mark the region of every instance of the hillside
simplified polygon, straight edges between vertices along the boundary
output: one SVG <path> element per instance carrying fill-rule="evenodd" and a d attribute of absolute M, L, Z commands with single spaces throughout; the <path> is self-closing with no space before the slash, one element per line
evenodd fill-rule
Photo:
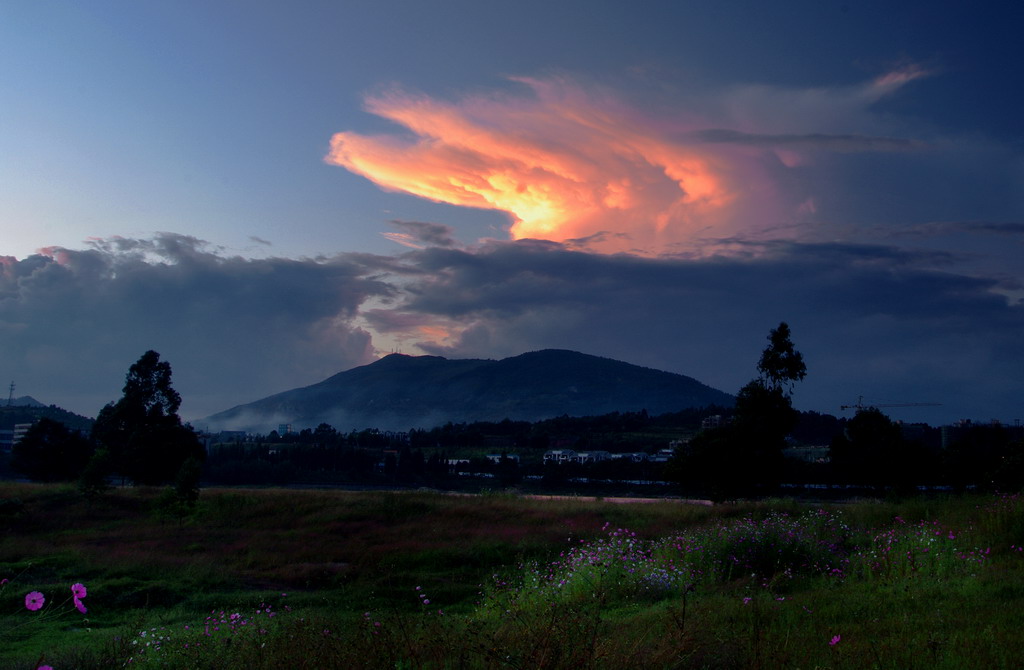
<path fill-rule="evenodd" d="M 226 429 L 268 431 L 289 422 L 295 430 L 327 423 L 343 431 L 372 427 L 388 430 L 428 428 L 448 422 L 518 420 L 534 421 L 562 415 L 585 416 L 645 409 L 654 414 L 710 405 L 732 405 L 733 397 L 685 376 L 646 368 L 614 360 L 565 350 L 542 350 L 500 360 L 463 359 L 451 360 L 441 357 L 392 354 L 370 364 L 339 373 L 319 383 L 278 394 L 210 416 L 196 423 L 212 430 Z"/>
<path fill-rule="evenodd" d="M 82 430 L 85 434 L 90 431 L 93 423 L 93 419 L 78 415 L 53 405 L 47 406 L 27 396 L 15 400 L 11 406 L 0 406 L 0 429 L 10 430 L 18 423 L 32 423 L 44 417 L 57 421 L 74 430 Z M 26 399 L 32 402 L 21 403 Z"/>

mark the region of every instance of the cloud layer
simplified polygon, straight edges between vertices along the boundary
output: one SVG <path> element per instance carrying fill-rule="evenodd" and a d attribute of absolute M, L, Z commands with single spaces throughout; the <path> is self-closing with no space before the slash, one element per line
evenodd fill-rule
<path fill-rule="evenodd" d="M 491 242 L 475 248 L 431 247 L 392 256 L 347 253 L 323 259 L 249 259 L 227 256 L 193 238 L 165 234 L 146 240 L 116 238 L 96 241 L 85 251 L 58 249 L 22 260 L 4 259 L 0 291 L 0 347 L 5 352 L 4 371 L 18 383 L 17 391 L 91 415 L 119 396 L 126 370 L 146 349 L 155 349 L 171 362 L 186 417 L 197 418 L 284 390 L 314 383 L 395 347 L 453 357 L 498 358 L 547 347 L 568 348 L 689 375 L 731 393 L 752 377 L 767 331 L 785 319 L 810 369 L 795 398 L 799 407 L 835 413 L 861 395 L 876 402 L 942 402 L 921 419 L 937 422 L 964 417 L 1018 419 L 1024 382 L 1016 372 L 1024 367 L 1024 309 L 995 292 L 997 281 L 937 270 L 948 260 L 941 254 L 878 245 L 735 242 L 750 253 L 692 258 L 592 254 L 546 241 Z M 407 224 L 404 229 L 446 242 L 443 228 Z M 995 232 L 1018 235 L 1011 225 Z"/>
<path fill-rule="evenodd" d="M 789 169 L 809 164 L 816 153 L 913 152 L 925 144 L 910 138 L 869 133 L 892 130 L 869 114 L 868 107 L 925 74 L 920 68 L 905 68 L 856 86 L 817 90 L 794 90 L 749 86 L 679 99 L 673 109 L 654 115 L 604 88 L 583 85 L 566 77 L 516 79 L 522 91 L 466 96 L 452 103 L 394 88 L 367 98 L 366 110 L 405 128 L 407 134 L 367 135 L 346 131 L 333 135 L 327 161 L 368 178 L 384 188 L 450 204 L 506 212 L 511 220 L 509 237 L 569 242 L 596 252 L 693 252 L 703 239 L 754 233 L 806 215 L 811 196 Z"/>
<path fill-rule="evenodd" d="M 677 92 L 657 104 L 563 77 L 518 79 L 512 92 L 466 96 L 451 103 L 395 88 L 368 98 L 368 110 L 406 129 L 400 134 L 335 134 L 328 159 L 389 189 L 452 204 L 508 213 L 508 239 L 458 243 L 459 230 L 445 222 L 392 220 L 386 236 L 407 249 L 395 257 L 349 252 L 319 258 L 242 258 L 181 234 L 93 240 L 84 251 L 53 247 L 23 260 L 0 258 L 0 352 L 18 391 L 91 415 L 119 395 L 125 371 L 147 349 L 155 349 L 173 364 L 186 415 L 196 418 L 287 389 L 316 382 L 395 348 L 455 357 L 502 357 L 547 347 L 568 348 L 686 374 L 728 392 L 748 381 L 769 329 L 786 320 L 810 368 L 796 401 L 803 408 L 834 412 L 862 395 L 874 402 L 942 402 L 925 420 L 1020 418 L 1024 362 L 1024 278 L 1019 261 L 1024 232 L 1019 152 L 978 137 L 952 136 L 885 112 L 885 106 L 905 87 L 930 73 L 909 66 L 858 84 L 812 89 L 741 85 L 710 91 Z"/>
<path fill-rule="evenodd" d="M 194 238 L 165 233 L 149 240 L 118 238 L 94 241 L 89 250 L 50 249 L 20 261 L 4 258 L 0 278 L 0 342 L 5 355 L 4 373 L 12 377 L 23 393 L 91 415 L 119 396 L 127 369 L 146 349 L 155 349 L 171 362 L 177 386 L 184 396 L 183 412 L 192 417 L 224 409 L 223 403 L 247 401 L 294 386 L 313 383 L 336 371 L 373 360 L 371 335 L 352 323 L 358 308 L 369 297 L 387 297 L 393 289 L 367 275 L 367 269 L 345 258 L 292 260 L 276 258 L 257 260 L 223 256 Z"/>
<path fill-rule="evenodd" d="M 992 292 L 996 281 L 935 271 L 936 255 L 876 245 L 772 243 L 759 245 L 752 258 L 657 259 L 580 253 L 550 242 L 495 243 L 474 251 L 432 249 L 403 257 L 415 274 L 403 304 L 366 314 L 374 330 L 403 335 L 429 353 L 459 357 L 498 357 L 544 347 L 572 348 L 690 375 L 724 390 L 734 391 L 750 378 L 768 330 L 784 319 L 792 326 L 797 347 L 806 355 L 810 372 L 798 395 L 798 406 L 836 413 L 862 395 L 878 402 L 943 402 L 929 417 L 1016 417 L 1024 382 L 1006 370 L 1024 362 L 1024 344 L 1018 336 L 1024 326 L 1024 308 Z M 445 339 L 415 337 L 417 324 L 445 333 Z"/>

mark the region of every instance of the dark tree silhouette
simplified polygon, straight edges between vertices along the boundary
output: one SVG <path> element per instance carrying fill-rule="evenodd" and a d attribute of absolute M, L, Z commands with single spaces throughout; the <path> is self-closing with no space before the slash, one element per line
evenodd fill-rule
<path fill-rule="evenodd" d="M 63 423 L 44 417 L 35 423 L 12 449 L 11 467 L 24 474 L 31 479 L 39 481 L 73 481 L 79 477 L 93 453 L 95 447 L 81 432 L 68 429 Z"/>
<path fill-rule="evenodd" d="M 770 494 L 778 487 L 782 469 L 782 453 L 788 435 L 796 425 L 800 414 L 792 407 L 791 396 L 793 386 L 806 376 L 806 367 L 801 354 L 795 350 L 788 325 L 784 322 L 768 334 L 769 344 L 763 352 L 757 366 L 759 376 L 738 391 L 732 423 L 700 433 L 688 444 L 678 449 L 671 470 L 681 482 L 714 499 L 727 499 L 743 496 Z"/>
<path fill-rule="evenodd" d="M 1020 490 L 1024 484 L 1024 439 L 1013 440 L 1009 431 L 1001 425 L 971 425 L 957 437 L 944 453 L 944 458 L 948 481 L 959 489 L 972 486 L 985 490 L 1012 491 Z"/>
<path fill-rule="evenodd" d="M 763 352 L 757 367 L 762 385 L 770 390 L 783 389 L 787 396 L 791 395 L 794 384 L 806 377 L 806 367 L 803 361 L 802 354 L 796 351 L 792 342 L 790 329 L 787 323 L 783 322 L 777 328 L 771 330 L 768 337 L 770 344 Z"/>
<path fill-rule="evenodd" d="M 906 441 L 901 428 L 877 408 L 870 407 L 859 410 L 848 423 L 844 433 L 835 437 L 830 447 L 830 458 L 832 470 L 838 480 L 848 484 L 868 485 L 877 488 L 888 488 L 898 492 L 911 491 L 916 479 L 924 468 L 924 449 L 919 444 Z"/>
<path fill-rule="evenodd" d="M 131 367 L 127 375 L 122 398 L 115 403 L 108 404 L 100 411 L 93 428 L 93 438 L 110 451 L 113 466 L 117 472 L 141 484 L 156 484 L 172 481 L 188 458 L 204 459 L 205 451 L 191 427 L 183 425 L 177 411 L 181 402 L 180 395 L 171 387 L 171 367 L 157 352 L 149 350 Z"/>

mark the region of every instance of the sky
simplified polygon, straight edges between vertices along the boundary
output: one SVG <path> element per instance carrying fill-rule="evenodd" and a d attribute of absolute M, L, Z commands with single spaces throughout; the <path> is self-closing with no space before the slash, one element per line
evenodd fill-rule
<path fill-rule="evenodd" d="M 786 321 L 809 372 L 793 394 L 796 407 L 847 417 L 856 402 L 884 405 L 895 420 L 942 422 L 1024 419 L 1024 70 L 1019 64 L 1020 13 L 1006 3 L 669 1 L 350 2 L 60 2 L 0 2 L 0 381 L 22 394 L 90 416 L 119 397 L 128 367 L 150 348 L 171 363 L 184 418 L 192 420 L 325 378 L 392 352 L 496 359 L 545 348 L 570 349 L 690 376 L 731 393 L 751 379 L 769 330 Z"/>

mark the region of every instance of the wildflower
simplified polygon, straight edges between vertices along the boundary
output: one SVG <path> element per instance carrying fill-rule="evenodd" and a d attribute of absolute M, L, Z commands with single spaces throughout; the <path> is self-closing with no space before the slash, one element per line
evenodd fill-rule
<path fill-rule="evenodd" d="M 46 665 L 40 665 L 42 666 L 38 666 L 37 670 L 53 670 L 52 666 Z"/>
<path fill-rule="evenodd" d="M 752 598 L 750 597 L 744 597 L 743 600 L 743 604 L 745 605 L 749 604 L 752 600 Z"/>
<path fill-rule="evenodd" d="M 41 592 L 33 591 L 25 596 L 25 605 L 28 610 L 35 611 L 41 609 L 45 602 L 45 597 Z"/>
<path fill-rule="evenodd" d="M 82 583 L 76 583 L 71 586 L 71 590 L 75 598 L 80 599 L 87 597 L 87 589 Z"/>
<path fill-rule="evenodd" d="M 74 605 L 79 612 L 83 614 L 87 613 L 87 609 L 82 602 L 78 597 L 74 597 L 73 602 L 74 600 Z"/>
<path fill-rule="evenodd" d="M 833 636 L 830 641 L 829 644 L 830 646 L 834 646 L 838 644 L 841 640 L 841 635 L 836 634 L 838 635 Z"/>

